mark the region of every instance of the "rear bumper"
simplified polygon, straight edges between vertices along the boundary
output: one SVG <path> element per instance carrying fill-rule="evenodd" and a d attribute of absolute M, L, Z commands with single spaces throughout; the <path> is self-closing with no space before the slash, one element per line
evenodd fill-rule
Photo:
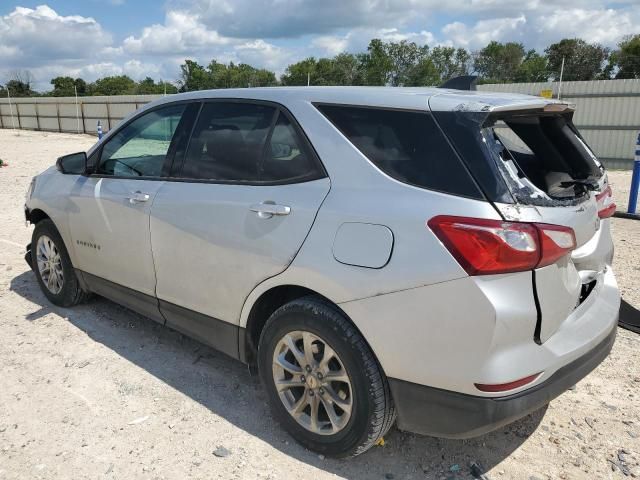
<path fill-rule="evenodd" d="M 420 385 L 406 381 L 389 378 L 389 383 L 398 413 L 398 429 L 416 433 L 447 438 L 468 438 L 484 434 L 510 423 L 542 407 L 582 379 L 594 369 L 607 357 L 614 343 L 617 330 L 615 326 L 602 341 L 589 351 L 558 370 L 545 381 L 529 389 L 505 397 L 481 397 Z"/>

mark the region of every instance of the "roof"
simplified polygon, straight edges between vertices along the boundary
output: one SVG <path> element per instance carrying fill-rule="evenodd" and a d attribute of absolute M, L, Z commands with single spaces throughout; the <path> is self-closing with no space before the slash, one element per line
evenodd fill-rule
<path fill-rule="evenodd" d="M 464 109 L 470 111 L 492 111 L 516 107 L 521 108 L 540 108 L 550 103 L 557 103 L 559 101 L 519 94 L 478 91 L 467 91 L 444 89 L 433 87 L 367 87 L 359 86 L 321 87 L 314 86 L 310 87 L 272 87 L 206 90 L 190 92 L 164 97 L 149 105 L 155 105 L 171 101 L 220 98 L 251 99 L 277 102 L 286 105 L 293 102 L 324 103 L 375 106 L 391 108 L 418 109 L 427 109 L 448 111 Z"/>

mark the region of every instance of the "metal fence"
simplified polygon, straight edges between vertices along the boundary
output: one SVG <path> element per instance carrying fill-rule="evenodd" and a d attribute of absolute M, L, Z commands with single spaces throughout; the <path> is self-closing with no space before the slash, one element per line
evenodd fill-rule
<path fill-rule="evenodd" d="M 631 169 L 633 165 L 636 139 L 640 130 L 640 79 L 624 80 L 580 81 L 562 82 L 560 94 L 561 99 L 576 104 L 574 122 L 601 161 L 610 168 Z M 558 97 L 559 82 L 547 82 L 545 83 L 493 84 L 478 85 L 478 89 L 484 91 L 505 92 Z"/>
<path fill-rule="evenodd" d="M 610 168 L 632 169 L 637 134 L 640 130 L 640 80 L 605 80 L 581 82 L 562 82 L 560 97 L 576 105 L 575 123 L 600 159 Z M 159 95 L 124 95 L 112 96 L 79 97 L 76 104 L 75 97 L 44 97 L 0 99 L 0 128 L 16 128 L 63 132 L 96 134 L 96 124 L 99 119 L 105 132 L 112 128 L 127 115 L 143 105 L 159 97 Z M 560 85 L 556 82 L 546 83 L 494 84 L 478 85 L 480 91 L 508 92 L 557 97 Z"/>
<path fill-rule="evenodd" d="M 100 96 L 78 97 L 77 102 L 75 97 L 40 97 L 0 99 L 0 128 L 13 128 L 59 132 L 97 134 L 96 127 L 99 120 L 105 132 L 117 125 L 122 119 L 145 104 L 160 97 L 159 95 L 123 95 L 121 96 Z"/>

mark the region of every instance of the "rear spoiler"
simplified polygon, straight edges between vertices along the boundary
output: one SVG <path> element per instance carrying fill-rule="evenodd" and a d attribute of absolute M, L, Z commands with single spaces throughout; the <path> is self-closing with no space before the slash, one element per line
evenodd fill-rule
<path fill-rule="evenodd" d="M 473 91 L 477 90 L 477 82 L 478 76 L 468 75 L 460 76 L 454 77 L 448 80 L 437 88 L 444 88 L 449 89 Z"/>

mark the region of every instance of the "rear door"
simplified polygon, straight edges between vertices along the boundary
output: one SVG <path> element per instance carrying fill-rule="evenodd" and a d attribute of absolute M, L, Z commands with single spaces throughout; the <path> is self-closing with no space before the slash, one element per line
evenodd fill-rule
<path fill-rule="evenodd" d="M 300 129 L 288 113 L 273 105 L 253 102 L 227 101 L 204 102 L 183 161 L 176 160 L 174 178 L 166 182 L 157 193 L 151 213 L 151 240 L 157 277 L 156 292 L 168 323 L 225 351 L 229 348 L 219 337 L 229 330 L 215 320 L 237 324 L 244 300 L 257 284 L 285 270 L 300 248 L 329 189 L 329 179 Z"/>
<path fill-rule="evenodd" d="M 565 105 L 552 104 L 535 109 L 499 108 L 500 112 L 450 112 L 439 115 L 440 122 L 487 192 L 495 207 L 506 220 L 544 223 L 569 227 L 575 232 L 576 248 L 570 256 L 563 257 L 554 264 L 536 269 L 533 273 L 533 286 L 539 307 L 540 318 L 535 334 L 536 341 L 545 342 L 580 303 L 611 260 L 612 246 L 608 222 L 601 221 L 596 195 L 607 188 L 604 170 L 571 122 L 572 113 Z M 463 126 L 466 130 L 453 128 Z"/>

